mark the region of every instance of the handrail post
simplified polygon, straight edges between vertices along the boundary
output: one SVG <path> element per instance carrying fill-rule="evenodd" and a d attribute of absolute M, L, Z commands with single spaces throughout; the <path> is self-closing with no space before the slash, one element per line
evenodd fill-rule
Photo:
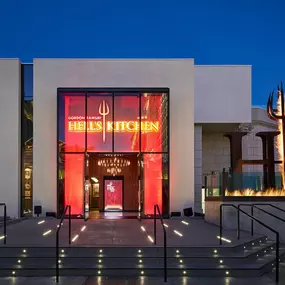
<path fill-rule="evenodd" d="M 4 206 L 4 244 L 6 244 L 7 232 L 7 214 L 6 203 Z"/>
<path fill-rule="evenodd" d="M 220 205 L 220 238 L 219 241 L 221 246 L 222 244 L 222 232 L 223 224 L 222 209 L 222 205 Z"/>
<path fill-rule="evenodd" d="M 56 237 L 56 281 L 58 284 L 59 280 L 59 233 L 57 230 Z"/>
<path fill-rule="evenodd" d="M 71 243 L 71 206 L 69 206 L 69 246 Z"/>
<path fill-rule="evenodd" d="M 156 245 L 157 234 L 156 229 L 156 205 L 154 205 L 154 244 Z"/>
<path fill-rule="evenodd" d="M 276 283 L 280 282 L 279 281 L 279 234 L 277 231 L 276 238 Z"/>
<path fill-rule="evenodd" d="M 164 228 L 164 282 L 167 282 L 167 249 L 166 245 L 167 241 L 166 232 Z"/>
<path fill-rule="evenodd" d="M 255 220 L 251 219 L 251 234 L 253 237 L 254 229 L 254 221 Z M 254 208 L 252 204 L 251 206 L 251 215 L 254 216 L 253 208 Z"/>
<path fill-rule="evenodd" d="M 237 225 L 238 223 L 237 228 L 237 238 L 239 241 L 240 237 L 240 211 L 238 206 L 237 211 Z"/>

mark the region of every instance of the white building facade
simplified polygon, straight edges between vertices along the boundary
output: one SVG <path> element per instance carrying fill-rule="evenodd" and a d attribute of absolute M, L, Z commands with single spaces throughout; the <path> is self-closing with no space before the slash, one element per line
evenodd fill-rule
<path fill-rule="evenodd" d="M 67 179 L 66 169 L 60 169 L 58 160 L 62 157 L 58 147 L 61 108 L 58 99 L 62 92 L 66 96 L 84 96 L 87 103 L 89 96 L 101 96 L 99 105 L 107 100 L 105 95 L 113 99 L 107 108 L 113 108 L 112 141 L 120 140 L 115 125 L 119 119 L 115 119 L 117 110 L 127 109 L 127 104 L 116 102 L 117 98 L 129 97 L 135 93 L 138 99 L 139 112 L 137 118 L 140 122 L 140 129 L 153 124 L 153 130 L 146 128 L 138 141 L 140 146 L 136 151 L 114 152 L 114 141 L 112 152 L 107 151 L 103 154 L 125 159 L 130 164 L 140 165 L 140 173 L 122 170 L 122 175 L 112 175 L 122 177 L 121 184 L 103 173 L 93 180 L 97 181 L 89 194 L 90 203 L 101 211 L 106 210 L 106 202 L 109 192 L 103 183 L 107 182 L 122 188 L 118 199 L 123 201 L 117 210 L 149 212 L 145 208 L 153 207 L 152 203 L 161 203 L 164 213 L 181 212 L 186 208 L 192 207 L 196 213 L 202 213 L 202 197 L 201 192 L 204 174 L 213 171 L 220 171 L 229 166 L 229 144 L 222 134 L 227 132 L 237 130 L 240 124 L 254 124 L 254 130 L 277 128 L 266 116 L 265 110 L 251 107 L 251 66 L 196 66 L 193 59 L 144 60 L 48 59 L 34 59 L 32 67 L 32 115 L 25 108 L 25 70 L 19 59 L 0 59 L 0 115 L 3 123 L 0 135 L 1 149 L 0 202 L 7 204 L 9 217 L 18 217 L 33 212 L 34 206 L 41 206 L 43 214 L 50 212 L 58 214 L 67 203 L 69 195 L 60 192 L 59 176 Z M 85 150 L 81 151 L 84 158 L 81 183 L 80 195 L 75 194 L 76 199 L 83 196 L 79 203 L 83 209 L 73 214 L 84 214 L 92 205 L 88 204 L 85 196 L 87 173 L 92 179 L 94 175 L 86 171 L 86 165 L 96 173 L 102 159 L 102 153 L 94 153 Z M 156 126 L 154 121 L 141 124 L 141 120 L 151 118 L 151 113 L 143 118 L 142 110 L 145 98 L 150 98 L 150 103 L 155 96 L 167 98 L 168 109 L 167 116 L 168 123 L 163 125 L 161 120 Z M 143 152 L 141 147 L 147 132 L 156 132 L 159 125 L 167 133 L 165 142 L 167 146 L 157 154 L 154 147 Z M 146 157 L 156 155 L 160 162 L 167 161 L 165 168 L 162 167 L 158 184 L 152 184 L 153 173 L 141 169 L 147 168 Z M 260 155 L 260 141 L 249 138 L 244 139 L 244 154 L 256 157 Z M 22 138 L 27 124 L 22 122 L 28 118 L 32 123 L 32 134 L 30 139 Z M 126 123 L 138 126 L 128 113 Z M 85 128 L 85 138 L 92 137 Z M 64 153 L 63 166 L 69 154 Z M 28 163 L 25 151 L 31 154 Z M 88 120 L 88 110 L 83 117 Z M 148 164 L 155 160 L 150 157 Z M 67 185 L 62 185 L 64 193 Z M 97 193 L 100 197 L 96 203 Z M 64 110 L 70 110 L 67 105 Z"/>

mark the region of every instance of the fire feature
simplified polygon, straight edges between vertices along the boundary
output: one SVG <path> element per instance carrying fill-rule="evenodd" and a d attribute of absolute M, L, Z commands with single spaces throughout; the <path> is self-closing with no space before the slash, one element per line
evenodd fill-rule
<path fill-rule="evenodd" d="M 275 189 L 273 188 L 267 189 L 264 191 L 255 191 L 255 190 L 250 188 L 246 188 L 246 189 L 230 191 L 227 190 L 229 189 L 226 189 L 225 194 L 225 196 L 254 196 L 258 197 L 263 196 L 269 196 L 273 197 L 278 196 L 285 196 L 285 191 L 282 189 Z"/>

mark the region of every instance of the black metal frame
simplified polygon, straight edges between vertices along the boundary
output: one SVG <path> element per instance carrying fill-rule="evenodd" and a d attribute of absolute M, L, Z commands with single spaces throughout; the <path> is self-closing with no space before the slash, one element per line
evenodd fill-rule
<path fill-rule="evenodd" d="M 244 211 L 240 209 L 241 208 L 233 204 L 221 204 L 220 207 L 220 235 L 219 242 L 220 240 L 220 245 L 222 245 L 222 240 L 223 234 L 222 236 L 223 222 L 223 208 L 226 207 L 232 207 L 236 209 L 237 211 L 237 237 L 239 240 L 240 236 L 240 212 L 244 214 L 248 217 L 255 221 L 264 227 L 273 232 L 276 236 L 276 255 L 275 259 L 276 269 L 276 281 L 278 284 L 279 278 L 279 243 L 280 241 L 279 236 L 279 232 L 268 226 L 256 218 Z"/>
<path fill-rule="evenodd" d="M 158 204 L 154 205 L 154 243 L 156 246 L 157 238 L 156 219 L 157 214 L 158 213 L 161 224 L 163 230 L 164 240 L 164 282 L 167 282 L 167 238 L 165 226 L 163 222 L 163 220 Z"/>
<path fill-rule="evenodd" d="M 56 236 L 56 282 L 59 282 L 59 233 L 65 217 L 67 211 L 69 208 L 69 214 L 68 218 L 69 222 L 69 237 L 68 235 L 69 241 L 69 246 L 71 243 L 71 206 L 69 205 L 67 205 L 63 213 L 59 224 L 57 229 Z"/>
<path fill-rule="evenodd" d="M 3 206 L 4 208 L 4 244 L 6 244 L 7 236 L 7 207 L 5 203 L 0 203 L 0 206 Z"/>
<path fill-rule="evenodd" d="M 139 154 L 140 161 L 144 154 L 155 154 L 168 155 L 168 180 L 167 195 L 168 199 L 165 202 L 167 207 L 168 215 L 169 217 L 170 205 L 170 98 L 170 93 L 169 88 L 107 88 L 97 88 L 57 88 L 57 129 L 56 127 L 57 136 L 56 144 L 57 150 L 57 165 L 56 169 L 57 185 L 57 213 L 59 213 L 60 206 L 59 203 L 59 180 L 58 176 L 59 172 L 59 157 L 60 153 L 58 148 L 59 136 L 59 129 L 58 125 L 59 121 L 59 99 L 61 93 L 80 93 L 84 94 L 85 98 L 85 111 L 87 115 L 87 96 L 105 96 L 109 97 L 112 96 L 112 119 L 114 122 L 114 100 L 115 96 L 139 96 L 139 112 L 140 124 L 141 122 L 141 98 L 143 93 L 164 93 L 167 97 L 167 151 L 157 152 L 141 152 L 141 131 L 139 138 L 139 152 L 131 152 L 131 154 Z M 112 132 L 112 148 L 113 152 L 92 152 L 92 154 L 114 154 L 118 153 L 122 154 L 129 154 L 126 152 L 114 152 L 114 132 Z M 76 152 L 76 154 L 87 154 L 87 139 L 85 139 L 85 148 L 85 152 Z M 64 152 L 64 154 L 75 154 L 75 152 Z M 142 167 L 140 162 L 140 173 L 142 173 Z M 142 183 L 140 183 L 141 190 L 142 192 Z M 87 137 L 87 132 L 85 132 L 85 138 Z M 84 215 L 84 205 L 83 206 L 83 217 Z M 142 176 L 140 176 L 140 180 Z M 142 206 L 141 209 L 142 212 Z"/>

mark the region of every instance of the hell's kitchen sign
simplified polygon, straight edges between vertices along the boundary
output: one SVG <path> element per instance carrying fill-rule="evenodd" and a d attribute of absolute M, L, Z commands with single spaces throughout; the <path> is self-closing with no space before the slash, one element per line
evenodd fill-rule
<path fill-rule="evenodd" d="M 87 118 L 84 116 L 68 116 L 68 132 L 85 132 L 86 129 L 88 133 L 89 132 L 103 132 L 103 141 L 105 141 L 105 136 L 106 132 L 139 132 L 140 130 L 145 133 L 150 132 L 159 132 L 159 121 L 151 121 L 145 120 L 147 119 L 142 117 L 143 121 L 139 122 L 139 120 L 135 121 L 110 121 L 106 120 L 107 114 L 108 116 L 110 112 L 109 107 L 104 99 L 99 106 L 99 112 L 100 116 L 87 116 Z"/>

